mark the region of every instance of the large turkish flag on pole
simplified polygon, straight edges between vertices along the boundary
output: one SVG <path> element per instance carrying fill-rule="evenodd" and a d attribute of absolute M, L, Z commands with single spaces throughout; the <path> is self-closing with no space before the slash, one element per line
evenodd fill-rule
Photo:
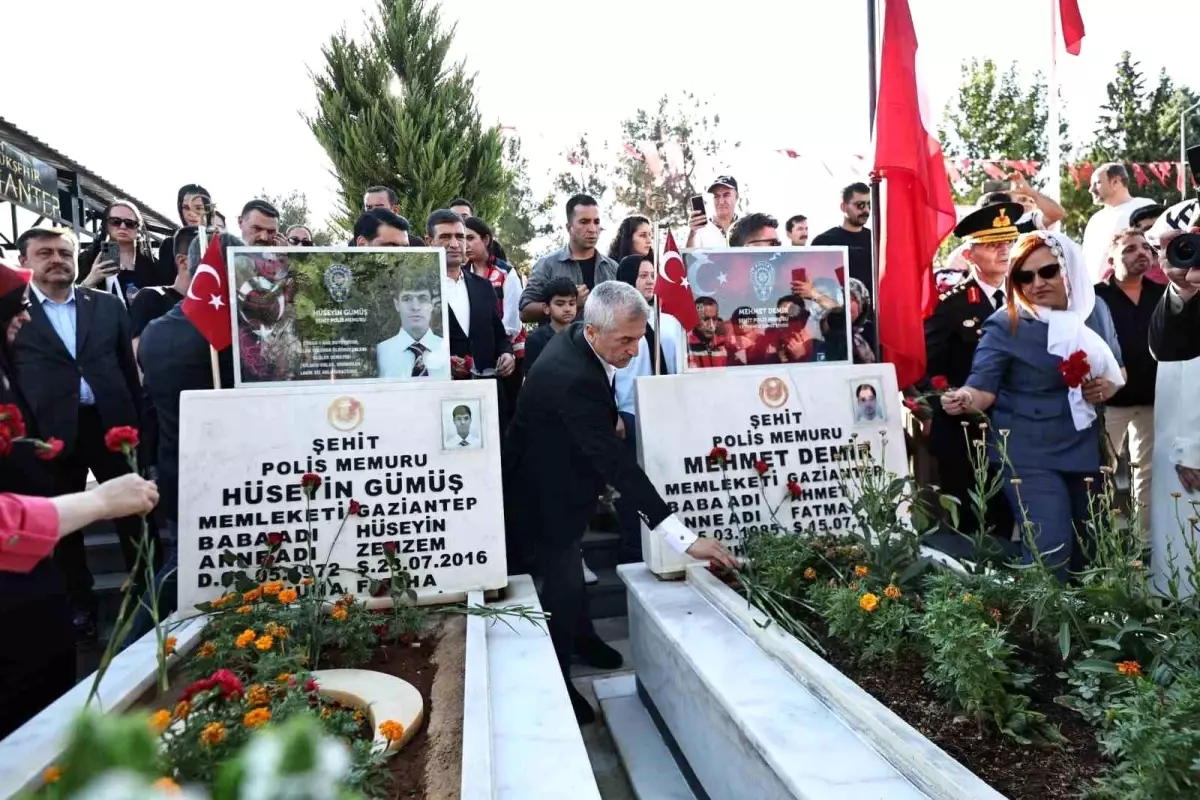
<path fill-rule="evenodd" d="M 1085 33 L 1085 29 L 1078 0 L 1059 0 L 1059 8 L 1066 52 L 1072 55 L 1079 55 L 1081 51 L 1081 43 Z"/>
<path fill-rule="evenodd" d="M 232 326 L 226 275 L 226 269 L 218 232 L 213 237 L 193 277 L 186 296 L 182 303 L 182 311 L 215 350 L 220 351 L 232 345 Z M 214 385 L 219 388 L 219 382 Z"/>
<path fill-rule="evenodd" d="M 879 297 L 875 299 L 879 317 L 879 335 L 883 358 L 895 365 L 899 388 L 908 387 L 923 377 L 927 365 L 922 320 L 932 311 L 934 296 L 933 259 L 942 240 L 954 229 L 956 214 L 941 148 L 917 80 L 916 68 L 918 44 L 907 0 L 886 0 L 875 136 L 875 170 L 881 181 L 882 223 L 879 250 Z"/>

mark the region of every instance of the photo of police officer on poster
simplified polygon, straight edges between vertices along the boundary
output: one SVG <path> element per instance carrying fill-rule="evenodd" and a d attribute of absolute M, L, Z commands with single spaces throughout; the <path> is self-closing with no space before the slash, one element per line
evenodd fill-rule
<path fill-rule="evenodd" d="M 447 317 L 440 289 L 444 266 L 444 251 L 439 248 L 294 247 L 290 248 L 235 247 L 228 250 L 233 319 L 235 382 L 237 386 L 269 386 L 301 381 L 353 381 L 450 379 L 449 351 L 444 332 Z"/>
<path fill-rule="evenodd" d="M 750 247 L 683 251 L 690 288 L 695 299 L 700 324 L 688 334 L 688 369 L 814 363 L 851 363 L 851 316 L 847 307 L 846 277 L 847 251 L 845 247 L 807 247 L 761 248 Z"/>

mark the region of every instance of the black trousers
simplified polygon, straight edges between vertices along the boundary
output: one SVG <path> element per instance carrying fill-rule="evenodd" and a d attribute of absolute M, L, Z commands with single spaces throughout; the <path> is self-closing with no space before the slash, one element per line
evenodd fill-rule
<path fill-rule="evenodd" d="M 68 607 L 57 568 L 52 561 L 44 559 L 29 573 L 0 573 L 0 657 L 0 741 L 73 687 L 75 680 L 75 650 Z"/>
<path fill-rule="evenodd" d="M 123 454 L 110 452 L 103 443 L 106 432 L 94 407 L 80 406 L 77 437 L 73 452 L 62 454 L 58 460 L 59 494 L 85 491 L 89 469 L 101 483 L 128 473 L 130 468 Z M 62 539 L 55 549 L 54 557 L 62 573 L 67 594 L 75 610 L 91 610 L 95 603 L 92 591 L 93 579 L 86 560 L 86 553 L 82 533 Z M 143 533 L 141 517 L 134 516 L 114 520 L 126 569 L 131 571 L 135 563 L 136 553 L 135 544 Z M 136 585 L 144 585 L 144 575 L 133 576 Z M 153 524 L 150 524 L 150 535 L 158 539 Z"/>
<path fill-rule="evenodd" d="M 641 518 L 631 500 L 622 495 L 614 501 L 620 528 L 619 563 L 637 563 L 645 560 L 642 550 L 641 531 Z M 618 412 L 625 425 L 625 444 L 636 461 L 637 456 L 636 433 L 636 416 L 625 412 Z"/>
<path fill-rule="evenodd" d="M 537 560 L 543 581 L 540 596 L 543 609 L 551 615 L 548 625 L 552 642 L 565 680 L 569 680 L 572 655 L 576 641 L 597 637 L 589 613 L 582 568 L 581 540 L 594 509 L 590 507 L 560 517 L 553 529 L 544 529 L 537 545 Z"/>
<path fill-rule="evenodd" d="M 959 426 L 959 440 L 945 439 L 932 451 L 938 461 L 939 483 L 942 492 L 959 499 L 959 530 L 971 536 L 978 531 L 970 492 L 976 488 L 973 468 L 968 453 L 968 445 Z M 988 504 L 985 519 L 995 537 L 1007 541 L 1011 539 L 1014 517 L 1004 491 L 1000 491 Z M 993 480 L 1001 472 L 997 465 L 989 462 L 988 469 L 989 480 Z"/>

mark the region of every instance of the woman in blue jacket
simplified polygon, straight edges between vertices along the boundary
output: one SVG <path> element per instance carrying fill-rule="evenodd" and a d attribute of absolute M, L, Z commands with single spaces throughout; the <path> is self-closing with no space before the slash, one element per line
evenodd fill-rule
<path fill-rule="evenodd" d="M 952 416 L 991 410 L 991 460 L 1001 461 L 1000 440 L 1004 439 L 1008 463 L 1004 465 L 1005 491 L 1018 522 L 1031 522 L 1033 545 L 1061 579 L 1085 563 L 1077 541 L 1088 518 L 1088 480 L 1100 477 L 1102 425 L 1094 408 L 1109 399 L 1124 382 L 1109 313 L 1097 300 L 1078 245 L 1062 234 L 1041 231 L 1021 236 L 1012 249 L 1006 289 L 1007 304 L 985 321 L 966 386 L 943 394 L 942 407 Z M 1086 354 L 1089 367 L 1087 381 L 1071 389 L 1059 369 L 1061 363 L 1079 350 Z M 1024 533 L 1024 563 L 1031 563 L 1034 554 Z"/>

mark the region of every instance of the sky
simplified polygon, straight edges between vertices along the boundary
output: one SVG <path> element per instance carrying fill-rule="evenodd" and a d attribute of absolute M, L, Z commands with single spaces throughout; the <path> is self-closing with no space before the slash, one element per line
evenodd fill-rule
<path fill-rule="evenodd" d="M 721 114 L 723 135 L 742 146 L 704 171 L 733 173 L 745 187 L 749 209 L 785 217 L 804 212 L 815 232 L 839 223 L 839 187 L 855 179 L 854 156 L 871 156 L 867 103 L 867 1 L 759 0 L 739 8 L 679 0 L 615 0 L 583 7 L 546 0 L 442 0 L 443 16 L 458 26 L 451 54 L 477 73 L 478 102 L 484 121 L 513 127 L 522 140 L 536 191 L 547 188 L 549 173 L 565 166 L 559 154 L 584 131 L 620 150 L 619 121 L 663 95 L 694 91 Z M 208 0 L 200 6 L 162 0 L 124 0 L 119 4 L 66 0 L 54 3 L 55 30 L 43 19 L 49 6 L 29 0 L 6 0 L 5 27 L 27 33 L 5 39 L 0 114 L 156 209 L 173 217 L 176 188 L 187 182 L 202 182 L 230 217 L 259 192 L 304 191 L 319 224 L 336 202 L 330 164 L 303 120 L 316 104 L 311 72 L 322 67 L 321 46 L 341 27 L 359 35 L 375 0 L 297 3 L 280 0 Z M 923 87 L 938 113 L 955 92 L 964 58 L 991 57 L 1005 65 L 1015 60 L 1026 72 L 1049 71 L 1051 0 L 1009 0 L 1002 4 L 956 0 L 910 0 L 921 51 Z M 1200 88 L 1200 63 L 1192 55 L 1186 26 L 1167 23 L 1181 6 L 1170 0 L 1140 0 L 1133 18 L 1126 5 L 1106 0 L 1080 0 L 1087 33 L 1079 58 L 1059 54 L 1059 77 L 1073 131 L 1091 131 L 1120 51 L 1130 49 L 1150 76 L 1165 67 L 1177 82 Z M 794 149 L 804 157 L 790 160 L 778 149 Z"/>

